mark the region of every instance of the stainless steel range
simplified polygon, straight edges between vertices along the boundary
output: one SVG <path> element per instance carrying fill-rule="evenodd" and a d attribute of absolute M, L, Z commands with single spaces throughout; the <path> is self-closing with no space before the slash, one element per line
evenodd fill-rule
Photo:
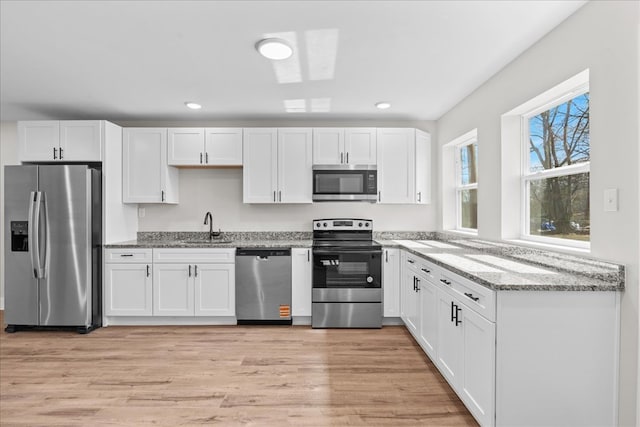
<path fill-rule="evenodd" d="M 312 328 L 380 328 L 382 323 L 381 246 L 372 240 L 372 219 L 318 219 L 313 221 L 313 279 L 312 302 Z"/>

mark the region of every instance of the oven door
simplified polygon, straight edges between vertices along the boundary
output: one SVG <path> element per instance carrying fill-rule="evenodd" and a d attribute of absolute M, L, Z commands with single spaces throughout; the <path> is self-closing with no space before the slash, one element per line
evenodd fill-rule
<path fill-rule="evenodd" d="M 313 288 L 358 289 L 381 288 L 381 250 L 361 249 L 315 248 L 313 252 Z"/>
<path fill-rule="evenodd" d="M 362 200 L 373 201 L 377 201 L 377 171 L 368 169 L 346 169 L 342 168 L 336 169 L 326 169 L 326 166 L 321 167 L 315 166 L 313 172 L 313 201 L 349 200 L 358 201 Z"/>

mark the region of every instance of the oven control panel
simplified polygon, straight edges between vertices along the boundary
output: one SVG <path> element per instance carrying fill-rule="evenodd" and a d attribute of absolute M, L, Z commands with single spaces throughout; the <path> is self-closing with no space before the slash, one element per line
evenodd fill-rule
<path fill-rule="evenodd" d="M 313 230 L 336 230 L 340 231 L 357 230 L 372 230 L 373 226 L 371 219 L 317 219 L 313 221 Z"/>

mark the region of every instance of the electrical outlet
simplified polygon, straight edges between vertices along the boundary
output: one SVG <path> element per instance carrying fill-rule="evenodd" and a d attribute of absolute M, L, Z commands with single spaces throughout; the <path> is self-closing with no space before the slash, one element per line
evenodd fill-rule
<path fill-rule="evenodd" d="M 141 208 L 143 207 L 139 208 L 138 209 L 138 214 L 139 218 L 144 218 L 146 213 L 146 212 L 145 208 Z"/>
<path fill-rule="evenodd" d="M 618 211 L 618 190 L 614 188 L 615 189 L 605 189 L 604 194 L 604 212 L 614 212 Z"/>

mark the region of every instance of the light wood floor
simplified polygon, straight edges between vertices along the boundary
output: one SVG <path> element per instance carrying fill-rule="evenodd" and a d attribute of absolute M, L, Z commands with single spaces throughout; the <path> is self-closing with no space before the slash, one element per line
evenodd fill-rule
<path fill-rule="evenodd" d="M 69 332 L 36 332 L 0 333 L 0 425 L 88 425 L 208 425 L 293 426 L 356 425 L 369 426 L 476 425 L 471 415 L 403 327 L 385 327 L 380 330 L 315 330 L 308 327 L 253 326 L 231 327 L 112 327 L 99 329 L 85 336 Z"/>

